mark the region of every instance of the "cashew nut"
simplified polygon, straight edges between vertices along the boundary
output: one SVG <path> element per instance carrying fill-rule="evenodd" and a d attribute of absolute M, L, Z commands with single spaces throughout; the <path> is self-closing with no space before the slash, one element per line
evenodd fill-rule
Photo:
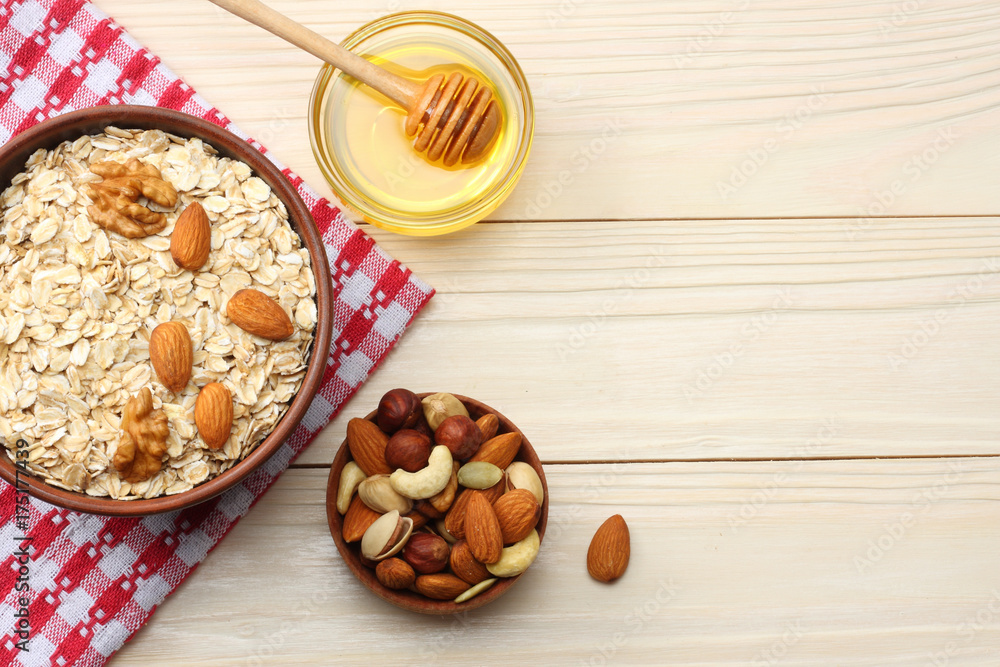
<path fill-rule="evenodd" d="M 535 529 L 529 535 L 513 545 L 502 550 L 500 561 L 492 564 L 486 564 L 487 570 L 496 577 L 511 577 L 519 575 L 527 569 L 535 559 L 538 553 L 540 545 L 540 539 Z"/>
<path fill-rule="evenodd" d="M 390 475 L 390 484 L 394 490 L 405 497 L 417 500 L 430 498 L 443 490 L 447 485 L 452 475 L 453 469 L 453 459 L 450 451 L 445 445 L 438 445 L 432 450 L 426 467 L 416 472 L 411 473 L 399 468 Z"/>
<path fill-rule="evenodd" d="M 339 482 L 336 505 L 337 509 L 340 514 L 346 514 L 353 496 L 361 482 L 366 479 L 366 475 L 355 462 L 351 461 L 346 464 L 342 470 Z"/>

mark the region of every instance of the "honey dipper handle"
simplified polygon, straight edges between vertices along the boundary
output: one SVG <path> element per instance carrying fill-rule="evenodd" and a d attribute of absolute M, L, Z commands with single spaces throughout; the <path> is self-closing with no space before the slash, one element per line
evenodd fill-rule
<path fill-rule="evenodd" d="M 316 56 L 387 96 L 405 109 L 411 108 L 421 88 L 420 84 L 398 76 L 366 60 L 317 33 L 270 8 L 258 0 L 209 0 L 229 12 L 259 26 L 294 45 Z"/>

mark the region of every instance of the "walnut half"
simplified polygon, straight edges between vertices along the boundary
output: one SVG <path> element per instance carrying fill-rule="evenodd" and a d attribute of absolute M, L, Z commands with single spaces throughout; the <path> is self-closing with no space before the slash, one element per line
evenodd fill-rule
<path fill-rule="evenodd" d="M 166 227 L 167 222 L 165 214 L 152 211 L 137 202 L 141 195 L 163 207 L 175 207 L 178 196 L 174 187 L 164 179 L 156 167 L 142 163 L 136 158 L 132 158 L 124 164 L 108 161 L 91 164 L 91 172 L 104 177 L 102 182 L 87 185 L 87 193 L 94 202 L 87 209 L 93 222 L 111 231 L 119 233 L 128 238 L 139 238 L 157 233 Z"/>
<path fill-rule="evenodd" d="M 130 398 L 126 404 L 121 424 L 123 432 L 119 440 L 118 448 L 113 458 L 113 464 L 126 481 L 133 484 L 149 479 L 160 470 L 163 456 L 167 449 L 167 438 L 169 433 L 168 418 L 162 410 L 153 410 L 152 394 L 148 387 L 144 387 L 138 395 Z"/>

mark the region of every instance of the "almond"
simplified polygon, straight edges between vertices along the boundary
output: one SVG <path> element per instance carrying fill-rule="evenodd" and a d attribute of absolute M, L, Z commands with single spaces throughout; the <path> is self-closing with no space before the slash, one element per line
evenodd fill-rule
<path fill-rule="evenodd" d="M 477 419 L 476 423 L 479 428 L 482 435 L 482 441 L 485 442 L 491 439 L 495 436 L 499 426 L 499 418 L 494 414 L 488 413 Z"/>
<path fill-rule="evenodd" d="M 470 588 L 469 584 L 454 575 L 445 573 L 438 573 L 418 576 L 415 582 L 416 590 L 427 597 L 438 600 L 452 600 L 456 597 Z"/>
<path fill-rule="evenodd" d="M 488 579 L 492 576 L 483 564 L 476 559 L 468 545 L 467 541 L 461 540 L 452 546 L 450 557 L 450 568 L 460 578 L 472 585 Z"/>
<path fill-rule="evenodd" d="M 379 582 L 387 588 L 397 590 L 409 588 L 415 581 L 416 575 L 412 567 L 406 562 L 399 558 L 394 557 L 382 561 L 378 563 L 375 569 L 376 576 Z"/>
<path fill-rule="evenodd" d="M 474 489 L 464 489 L 455 499 L 445 518 L 445 528 L 455 539 L 463 539 L 465 535 L 465 520 L 467 505 Z M 491 505 L 503 495 L 505 487 L 505 480 L 501 479 L 496 485 L 480 492 Z"/>
<path fill-rule="evenodd" d="M 191 377 L 193 362 L 193 354 L 192 341 L 186 328 L 181 322 L 171 321 L 160 324 L 154 328 L 149 340 L 149 349 L 150 361 L 161 383 L 174 394 L 183 391 Z"/>
<path fill-rule="evenodd" d="M 541 508 L 531 491 L 524 489 L 515 489 L 505 494 L 492 505 L 499 524 L 505 545 L 513 544 L 525 538 L 535 527 L 541 515 Z"/>
<path fill-rule="evenodd" d="M 414 508 L 415 512 L 420 514 L 426 518 L 433 519 L 440 519 L 444 517 L 444 513 L 440 512 L 427 500 L 416 500 L 414 503 Z"/>
<path fill-rule="evenodd" d="M 377 425 L 367 420 L 359 418 L 354 418 L 349 421 L 347 428 L 347 443 L 353 459 L 358 466 L 369 476 L 377 474 L 390 474 L 393 472 L 385 461 L 385 452 L 389 437 L 379 429 Z"/>
<path fill-rule="evenodd" d="M 490 503 L 482 491 L 470 490 L 471 495 L 466 508 L 464 527 L 466 540 L 473 555 L 483 564 L 495 563 L 500 559 L 503 548 L 503 538 L 497 518 Z"/>
<path fill-rule="evenodd" d="M 441 513 L 440 516 L 444 516 L 444 513 L 448 511 L 454 501 L 458 486 L 457 476 L 457 472 L 460 466 L 459 462 L 455 461 L 453 464 L 453 471 L 452 476 L 444 490 L 431 497 L 428 501 L 437 512 Z"/>
<path fill-rule="evenodd" d="M 170 252 L 175 263 L 182 268 L 192 271 L 200 269 L 206 262 L 209 256 L 211 247 L 211 230 L 209 220 L 203 207 L 197 202 L 193 202 L 185 208 L 176 221 L 170 240 Z"/>
<path fill-rule="evenodd" d="M 506 492 L 506 480 L 502 477 L 495 485 L 482 491 L 483 495 L 489 503 L 491 505 L 497 501 Z"/>
<path fill-rule="evenodd" d="M 623 575 L 628 565 L 630 554 L 630 539 L 628 527 L 621 515 L 614 515 L 608 519 L 599 527 L 592 540 L 587 555 L 587 567 L 590 574 L 593 578 L 603 582 L 609 582 Z"/>
<path fill-rule="evenodd" d="M 230 320 L 244 331 L 274 341 L 283 340 L 291 336 L 294 332 L 294 328 L 289 317 L 283 308 L 275 301 L 264 293 L 254 289 L 243 289 L 236 292 L 230 299 L 227 305 L 226 313 Z"/>
<path fill-rule="evenodd" d="M 425 526 L 429 521 L 429 517 L 415 510 L 405 516 L 413 521 L 413 530 L 417 530 Z"/>
<path fill-rule="evenodd" d="M 359 496 L 355 495 L 351 502 L 347 511 L 344 516 L 342 526 L 342 534 L 345 541 L 349 543 L 361 540 L 368 528 L 381 516 L 366 506 Z"/>
<path fill-rule="evenodd" d="M 203 387 L 199 393 L 195 406 L 195 421 L 198 431 L 205 443 L 210 449 L 217 450 L 223 447 L 230 437 L 232 430 L 234 415 L 232 395 L 228 388 L 219 383 L 209 383 Z"/>
<path fill-rule="evenodd" d="M 522 437 L 517 431 L 498 435 L 483 443 L 469 461 L 484 461 L 492 463 L 501 469 L 505 469 L 512 463 L 520 448 Z"/>
<path fill-rule="evenodd" d="M 445 528 L 451 535 L 457 539 L 463 539 L 465 536 L 465 523 L 466 509 L 471 496 L 472 490 L 467 489 L 459 493 L 445 517 Z"/>

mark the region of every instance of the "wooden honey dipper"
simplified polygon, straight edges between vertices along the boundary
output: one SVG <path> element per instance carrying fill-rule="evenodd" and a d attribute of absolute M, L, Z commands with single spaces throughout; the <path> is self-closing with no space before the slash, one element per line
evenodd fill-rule
<path fill-rule="evenodd" d="M 454 166 L 460 159 L 463 164 L 475 163 L 490 148 L 501 127 L 501 113 L 489 87 L 455 72 L 448 76 L 437 74 L 424 83 L 410 80 L 385 70 L 272 9 L 257 0 L 209 0 L 227 11 L 261 27 L 321 59 L 385 95 L 408 111 L 404 128 L 408 136 L 415 137 L 414 147 L 417 152 L 424 152 L 432 162 L 442 158 L 444 166 Z"/>

